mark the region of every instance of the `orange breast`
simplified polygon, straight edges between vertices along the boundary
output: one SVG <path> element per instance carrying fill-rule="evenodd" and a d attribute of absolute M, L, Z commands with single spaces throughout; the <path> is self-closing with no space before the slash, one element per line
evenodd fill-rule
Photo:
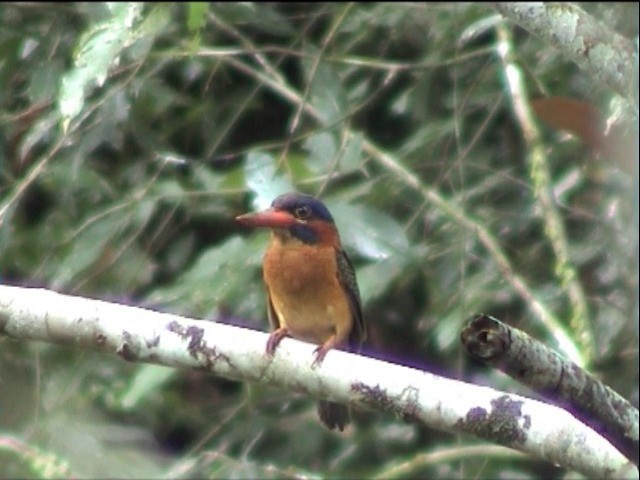
<path fill-rule="evenodd" d="M 337 275 L 336 253 L 333 246 L 312 246 L 299 243 L 291 245 L 284 245 L 276 239 L 272 243 L 265 255 L 263 267 L 264 279 L 280 326 L 285 326 L 294 338 L 322 345 L 331 335 L 336 335 L 339 344 L 345 342 L 351 329 L 353 321 L 349 303 Z"/>

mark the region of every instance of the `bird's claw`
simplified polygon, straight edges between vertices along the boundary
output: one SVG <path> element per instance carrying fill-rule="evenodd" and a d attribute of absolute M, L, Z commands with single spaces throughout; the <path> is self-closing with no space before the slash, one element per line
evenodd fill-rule
<path fill-rule="evenodd" d="M 318 346 L 314 351 L 315 356 L 314 360 L 312 364 L 312 368 L 316 368 L 320 366 L 322 363 L 329 349 L 325 349 L 324 346 Z"/>
<path fill-rule="evenodd" d="M 267 343 L 266 348 L 266 352 L 268 356 L 273 356 L 278 345 L 284 337 L 288 335 L 288 331 L 284 328 L 280 328 L 272 332 L 269 337 Z"/>
<path fill-rule="evenodd" d="M 277 344 L 274 340 L 274 336 L 270 336 L 267 343 L 266 348 L 266 352 L 268 356 L 272 356 L 274 355 Z"/>

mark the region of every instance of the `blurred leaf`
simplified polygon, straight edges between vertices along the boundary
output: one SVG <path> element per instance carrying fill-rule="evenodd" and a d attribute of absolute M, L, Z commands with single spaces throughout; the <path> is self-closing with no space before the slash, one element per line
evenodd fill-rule
<path fill-rule="evenodd" d="M 360 168 L 362 146 L 363 138 L 361 134 L 355 134 L 349 138 L 345 145 L 338 150 L 336 143 L 335 134 L 324 131 L 311 136 L 304 142 L 304 147 L 309 153 L 306 160 L 306 164 L 311 172 L 316 175 L 327 175 L 332 171 L 346 173 Z M 289 164 L 295 163 L 290 160 Z M 299 176 L 300 180 L 305 177 Z"/>
<path fill-rule="evenodd" d="M 165 8 L 155 7 L 140 28 L 135 28 L 141 16 L 144 4 L 132 2 L 120 4 L 108 4 L 111 14 L 110 18 L 89 28 L 83 35 L 77 47 L 74 57 L 74 68 L 63 76 L 58 100 L 59 110 L 63 118 L 63 124 L 67 125 L 73 118 L 79 114 L 83 107 L 88 88 L 92 86 L 102 86 L 106 79 L 111 65 L 117 64 L 124 49 L 141 40 L 149 41 L 149 37 L 157 34 L 166 23 L 168 19 Z M 136 56 L 141 57 L 148 49 L 151 43 L 147 43 L 144 49 L 136 51 Z"/>
<path fill-rule="evenodd" d="M 255 210 L 262 210 L 269 207 L 274 198 L 284 193 L 294 190 L 292 184 L 281 175 L 277 173 L 276 166 L 276 160 L 272 155 L 262 152 L 250 152 L 247 157 L 244 171 L 247 187 L 255 194 L 252 203 Z"/>
<path fill-rule="evenodd" d="M 344 243 L 364 257 L 376 260 L 382 260 L 391 256 L 406 254 L 409 248 L 409 243 L 403 227 L 389 215 L 369 207 L 334 203 L 328 199 L 327 203 L 335 219 Z"/>
<path fill-rule="evenodd" d="M 125 3 L 123 4 L 111 4 L 110 8 L 112 16 L 109 20 L 91 27 L 82 37 L 79 43 L 74 56 L 74 69 L 65 74 L 62 80 L 59 100 L 59 108 L 65 123 L 73 119 L 83 108 L 85 96 L 85 88 L 93 84 L 101 86 L 106 79 L 108 70 L 112 63 L 117 62 L 119 55 L 131 39 L 133 24 L 141 14 L 143 4 L 137 3 Z"/>
<path fill-rule="evenodd" d="M 309 153 L 309 157 L 307 163 L 312 171 L 316 173 L 326 173 L 334 162 L 336 152 L 336 148 L 334 136 L 327 132 L 322 132 L 311 136 L 305 141 L 304 146 Z"/>
<path fill-rule="evenodd" d="M 361 167 L 362 159 L 362 155 L 363 135 L 360 133 L 356 133 L 349 138 L 343 152 L 340 162 L 340 170 L 343 172 L 349 172 L 357 169 Z"/>
<path fill-rule="evenodd" d="M 195 51 L 199 46 L 201 42 L 201 32 L 206 23 L 206 14 L 208 13 L 209 7 L 208 2 L 188 2 L 187 25 L 188 29 L 192 36 L 190 43 L 190 49 Z"/>
<path fill-rule="evenodd" d="M 59 201 L 64 200 L 67 195 L 78 195 L 85 200 L 89 196 L 95 201 L 110 195 L 112 190 L 105 180 L 104 176 L 94 169 L 80 168 L 74 169 L 70 166 L 71 162 L 58 162 L 49 166 L 42 178 L 42 186 L 50 192 L 57 194 Z"/>
<path fill-rule="evenodd" d="M 147 300 L 152 303 L 189 305 L 197 313 L 208 317 L 216 313 L 221 305 L 237 306 L 247 302 L 253 303 L 264 294 L 257 282 L 255 291 L 247 291 L 247 285 L 253 284 L 252 280 L 256 275 L 256 269 L 263 255 L 264 243 L 264 237 L 258 238 L 258 245 L 254 239 L 249 242 L 237 237 L 233 237 L 222 244 L 207 249 L 198 257 L 190 268 L 182 273 L 180 277 L 171 285 L 154 290 Z"/>
<path fill-rule="evenodd" d="M 323 123 L 329 125 L 340 120 L 346 115 L 347 99 L 340 80 L 331 63 L 321 62 L 316 66 L 315 61 L 316 56 L 322 54 L 319 50 L 311 48 L 306 48 L 302 63 L 306 80 L 310 85 L 309 101 L 319 113 Z"/>
<path fill-rule="evenodd" d="M 135 41 L 127 46 L 127 53 L 133 60 L 142 61 L 148 54 L 156 37 L 167 30 L 170 24 L 173 9 L 171 4 L 155 3 L 136 28 L 133 35 Z"/>
<path fill-rule="evenodd" d="M 216 172 L 199 163 L 195 163 L 191 165 L 192 171 L 192 176 L 195 186 L 200 190 L 207 192 L 215 192 L 225 187 L 230 188 L 244 186 L 244 184 L 239 178 L 240 182 L 233 185 L 228 185 L 229 179 L 229 174 L 234 172 Z"/>
<path fill-rule="evenodd" d="M 147 431 L 131 425 L 115 423 L 94 409 L 82 405 L 69 412 L 59 411 L 50 416 L 45 427 L 48 434 L 50 444 L 49 448 L 67 460 L 73 477 L 98 477 L 107 472 L 114 477 L 127 478 L 143 477 L 147 478 L 159 476 L 166 460 L 159 447 Z"/>
<path fill-rule="evenodd" d="M 18 154 L 20 159 L 28 158 L 30 152 L 37 146 L 41 144 L 45 144 L 49 142 L 55 133 L 55 128 L 59 122 L 60 116 L 58 111 L 53 110 L 47 113 L 46 113 L 36 121 L 22 139 Z"/>
<path fill-rule="evenodd" d="M 174 178 L 170 178 L 166 179 L 160 179 L 152 185 L 152 193 L 164 201 L 180 203 L 185 200 L 186 192 L 182 185 Z"/>
<path fill-rule="evenodd" d="M 68 285 L 71 281 L 97 261 L 104 252 L 106 247 L 117 235 L 121 234 L 128 221 L 120 214 L 110 214 L 98 221 L 92 223 L 80 231 L 71 239 L 66 254 L 56 263 L 57 267 L 48 274 L 54 288 L 62 288 Z"/>
<path fill-rule="evenodd" d="M 361 296 L 364 304 L 379 297 L 388 290 L 391 283 L 398 277 L 403 275 L 410 262 L 409 258 L 399 255 L 395 255 L 383 260 L 358 268 L 357 272 L 358 284 Z"/>
<path fill-rule="evenodd" d="M 203 28 L 206 23 L 206 15 L 209 9 L 209 2 L 188 2 L 188 6 L 187 25 L 190 32 L 193 33 L 197 32 Z"/>
<path fill-rule="evenodd" d="M 120 407 L 124 410 L 131 410 L 135 408 L 150 395 L 158 392 L 163 385 L 177 375 L 177 371 L 172 368 L 156 365 L 140 365 L 125 391 L 120 399 Z"/>
<path fill-rule="evenodd" d="M 31 103 L 47 102 L 52 101 L 55 97 L 63 69 L 63 67 L 60 61 L 55 60 L 42 65 L 40 69 L 40 74 L 32 77 L 28 90 Z"/>
<path fill-rule="evenodd" d="M 0 461 L 3 466 L 3 478 L 29 478 L 29 477 L 46 479 L 67 478 L 70 476 L 70 469 L 67 461 L 57 455 L 34 446 L 15 437 L 0 435 Z"/>
<path fill-rule="evenodd" d="M 264 5 L 258 2 L 223 2 L 215 4 L 215 13 L 223 18 L 228 22 L 232 24 L 248 24 L 257 29 L 270 34 L 281 36 L 288 36 L 293 35 L 297 32 L 291 25 L 288 18 L 280 14 L 277 10 Z"/>
<path fill-rule="evenodd" d="M 559 97 L 555 97 L 541 98 L 531 101 L 532 108 L 541 120 L 558 130 L 570 132 L 596 151 L 602 150 L 604 141 L 604 133 L 600 114 L 594 106 L 586 102 L 566 97 Z"/>

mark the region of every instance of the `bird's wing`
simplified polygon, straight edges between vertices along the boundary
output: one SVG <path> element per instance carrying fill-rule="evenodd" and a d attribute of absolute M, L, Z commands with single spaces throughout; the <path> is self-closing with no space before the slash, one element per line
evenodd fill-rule
<path fill-rule="evenodd" d="M 338 268 L 338 279 L 343 288 L 346 292 L 354 322 L 349 338 L 349 344 L 357 350 L 366 337 L 366 329 L 362 309 L 361 301 L 355 273 L 354 269 L 350 260 L 344 250 L 340 249 L 336 249 L 336 260 Z"/>
<path fill-rule="evenodd" d="M 271 299 L 271 295 L 267 287 L 266 291 L 267 295 L 267 303 L 268 317 L 272 330 L 277 330 L 280 326 L 280 322 L 276 312 L 273 306 L 273 304 Z"/>

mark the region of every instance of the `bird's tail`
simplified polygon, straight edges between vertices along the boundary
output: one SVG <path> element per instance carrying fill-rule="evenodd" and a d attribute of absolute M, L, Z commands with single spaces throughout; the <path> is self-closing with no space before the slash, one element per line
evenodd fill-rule
<path fill-rule="evenodd" d="M 327 401 L 320 401 L 318 405 L 318 414 L 321 421 L 331 430 L 337 428 L 341 431 L 343 431 L 345 427 L 350 421 L 350 417 L 348 408 L 346 405 Z"/>

